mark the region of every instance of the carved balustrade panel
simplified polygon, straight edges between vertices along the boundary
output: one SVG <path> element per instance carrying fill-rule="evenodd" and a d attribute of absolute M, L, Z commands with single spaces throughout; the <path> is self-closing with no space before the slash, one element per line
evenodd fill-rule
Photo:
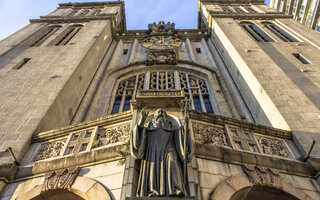
<path fill-rule="evenodd" d="M 258 125 L 256 130 L 255 127 L 250 126 L 246 123 L 242 125 L 240 121 L 238 125 L 232 121 L 232 123 L 223 123 L 215 118 L 211 124 L 209 120 L 200 121 L 198 118 L 197 120 L 191 120 L 192 125 L 193 139 L 198 143 L 207 144 L 215 146 L 230 147 L 234 149 L 234 150 L 245 151 L 267 155 L 276 156 L 284 158 L 294 159 L 296 156 L 293 155 L 293 150 L 290 149 L 289 144 L 291 139 L 287 135 L 283 138 L 285 131 L 277 130 L 270 128 L 271 136 L 268 132 L 268 127 L 261 129 L 260 125 Z M 279 137 L 276 137 L 278 133 Z"/>
<path fill-rule="evenodd" d="M 32 156 L 31 162 L 35 162 L 51 158 L 77 154 L 79 153 L 91 151 L 92 149 L 109 145 L 116 144 L 120 142 L 126 143 L 129 139 L 129 135 L 131 127 L 131 121 L 126 123 L 106 125 L 87 127 L 75 131 L 65 132 L 63 134 L 63 139 L 57 139 L 53 141 L 46 141 L 37 144 L 36 153 Z"/>
<path fill-rule="evenodd" d="M 63 140 L 41 143 L 36 153 L 33 157 L 32 161 L 35 162 L 41 160 L 47 159 L 60 156 L 64 147 L 66 143 L 66 139 Z"/>
<path fill-rule="evenodd" d="M 273 138 L 258 136 L 258 142 L 261 148 L 261 152 L 265 154 L 274 155 L 289 158 L 291 158 L 288 148 L 285 143 L 285 141 Z"/>
<path fill-rule="evenodd" d="M 192 127 L 195 141 L 200 143 L 213 145 L 216 146 L 229 146 L 226 134 L 224 129 L 223 126 L 215 126 L 203 123 L 193 122 L 192 123 Z"/>
<path fill-rule="evenodd" d="M 116 143 L 121 142 L 126 142 L 129 140 L 129 136 L 131 125 L 130 123 L 126 123 L 128 124 L 117 125 L 119 126 L 107 127 L 99 127 L 96 140 L 95 141 L 96 144 L 92 147 L 95 148 Z"/>

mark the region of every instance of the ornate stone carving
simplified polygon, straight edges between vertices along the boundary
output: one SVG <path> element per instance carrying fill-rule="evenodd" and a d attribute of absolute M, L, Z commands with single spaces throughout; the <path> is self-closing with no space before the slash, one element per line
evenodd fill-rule
<path fill-rule="evenodd" d="M 251 182 L 255 185 L 277 187 L 281 186 L 280 185 L 279 171 L 275 169 L 258 166 L 246 164 L 244 164 L 243 167 L 244 171 L 248 177 L 250 181 Z"/>
<path fill-rule="evenodd" d="M 195 140 L 200 142 L 204 144 L 216 145 L 221 146 L 228 146 L 228 144 L 225 132 L 223 128 L 220 128 L 208 125 L 209 124 L 205 124 L 197 123 L 193 122 L 192 124 L 194 136 Z"/>
<path fill-rule="evenodd" d="M 103 146 L 114 143 L 119 142 L 124 142 L 129 140 L 129 135 L 131 124 L 126 124 L 122 125 L 114 127 L 101 128 L 98 132 L 97 136 L 97 140 L 98 142 L 97 147 Z"/>
<path fill-rule="evenodd" d="M 259 140 L 258 140 L 261 147 L 262 153 L 279 156 L 290 158 L 290 155 L 282 140 L 273 139 L 260 137 Z"/>
<path fill-rule="evenodd" d="M 170 23 L 169 21 L 166 25 L 164 21 L 159 21 L 158 25 L 155 21 L 153 24 L 149 24 L 148 26 L 148 30 L 150 34 L 150 35 L 167 34 L 173 34 L 173 33 L 175 30 L 175 23 Z"/>
<path fill-rule="evenodd" d="M 54 142 L 49 142 L 41 144 L 39 149 L 35 156 L 33 157 L 32 161 L 35 162 L 37 161 L 46 159 L 59 156 L 64 145 L 65 145 L 65 141 L 58 141 Z"/>
<path fill-rule="evenodd" d="M 70 188 L 74 181 L 80 170 L 80 168 L 78 167 L 71 167 L 73 168 L 62 169 L 49 172 L 45 174 L 45 179 L 42 187 L 42 191 L 40 192 L 46 192 L 50 190 L 62 189 L 66 189 Z"/>
<path fill-rule="evenodd" d="M 155 51 L 157 52 L 152 51 L 147 54 L 147 58 L 146 65 L 164 64 L 171 65 L 175 65 L 177 64 L 176 57 L 176 53 L 173 51 Z"/>
<path fill-rule="evenodd" d="M 175 37 L 169 36 L 153 36 L 147 38 L 142 41 L 142 46 L 151 50 L 166 50 L 175 48 L 180 46 L 182 43 L 180 39 Z"/>

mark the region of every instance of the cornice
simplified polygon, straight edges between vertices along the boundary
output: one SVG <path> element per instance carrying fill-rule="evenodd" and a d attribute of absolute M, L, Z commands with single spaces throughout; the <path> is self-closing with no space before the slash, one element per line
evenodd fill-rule
<path fill-rule="evenodd" d="M 63 16 L 64 17 L 60 16 L 41 16 L 40 19 L 30 19 L 30 23 L 68 23 L 93 21 L 94 20 L 110 20 L 114 18 L 114 14 L 104 14 L 106 15 L 94 16 L 80 16 L 76 17 L 70 16 L 71 17 Z"/>
<path fill-rule="evenodd" d="M 206 39 L 210 36 L 209 35 L 206 31 L 198 29 L 178 29 L 175 34 L 171 35 L 174 37 L 176 37 L 184 41 L 185 40 L 188 38 L 189 39 L 193 41 L 201 41 L 203 37 L 205 39 Z M 117 40 L 121 40 L 124 42 L 131 42 L 135 40 L 136 38 L 139 42 L 149 37 L 150 37 L 147 30 L 129 30 L 131 31 L 122 32 L 118 32 L 115 38 Z"/>
<path fill-rule="evenodd" d="M 201 3 L 220 4 L 265 4 L 264 1 L 265 0 L 200 0 Z"/>
<path fill-rule="evenodd" d="M 92 2 L 76 3 L 63 3 L 57 4 L 60 6 L 57 8 L 72 7 L 80 7 L 97 6 L 106 6 L 111 5 L 111 6 L 115 5 L 119 5 L 124 7 L 124 1 L 112 1 L 110 2 Z"/>
<path fill-rule="evenodd" d="M 229 13 L 213 11 L 209 11 L 210 15 L 214 18 L 226 18 L 243 19 L 250 19 L 255 20 L 266 19 L 271 20 L 269 19 L 282 18 L 292 18 L 292 15 L 285 15 L 281 13 L 266 14 L 264 13 Z"/>

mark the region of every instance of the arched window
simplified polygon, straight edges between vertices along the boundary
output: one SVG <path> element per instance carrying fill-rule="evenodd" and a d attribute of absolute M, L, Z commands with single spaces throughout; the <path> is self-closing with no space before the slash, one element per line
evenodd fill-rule
<path fill-rule="evenodd" d="M 240 22 L 241 25 L 254 39 L 259 42 L 274 42 L 274 40 L 269 36 L 255 24 L 254 24 L 250 22 Z"/>
<path fill-rule="evenodd" d="M 78 25 L 73 25 L 68 27 L 63 33 L 58 36 L 58 39 L 56 43 L 55 42 L 55 46 L 66 45 L 75 35 L 75 34 L 84 26 L 76 24 Z"/>
<path fill-rule="evenodd" d="M 53 25 L 48 27 L 38 35 L 34 37 L 37 37 L 33 39 L 35 39 L 35 41 L 29 46 L 39 46 L 52 35 L 58 30 L 62 27 L 58 25 Z"/>
<path fill-rule="evenodd" d="M 282 40 L 286 42 L 299 42 L 298 40 L 289 34 L 281 28 L 275 24 L 268 22 L 264 22 L 266 23 L 263 23 L 266 28 L 267 28 L 276 35 Z"/>
<path fill-rule="evenodd" d="M 137 90 L 177 90 L 182 89 L 185 93 L 192 101 L 192 108 L 196 110 L 204 112 L 213 113 L 213 108 L 212 106 L 208 89 L 206 82 L 203 78 L 184 72 L 172 71 L 153 71 L 140 74 L 133 76 L 121 81 L 118 85 L 116 92 L 112 110 L 111 114 L 122 112 L 130 109 L 130 100 L 135 98 Z"/>

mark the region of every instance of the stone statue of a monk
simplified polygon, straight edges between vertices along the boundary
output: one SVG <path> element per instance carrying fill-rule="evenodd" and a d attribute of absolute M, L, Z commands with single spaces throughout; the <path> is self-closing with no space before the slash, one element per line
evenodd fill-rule
<path fill-rule="evenodd" d="M 131 155 L 135 158 L 141 160 L 141 165 L 137 190 L 137 196 L 146 196 L 150 197 L 155 196 L 185 196 L 186 192 L 183 180 L 183 176 L 182 167 L 185 160 L 190 161 L 191 155 L 190 153 L 191 141 L 189 137 L 186 151 L 184 151 L 184 134 L 182 126 L 177 130 L 173 130 L 172 123 L 167 118 L 166 112 L 162 109 L 156 110 L 153 120 L 145 127 L 144 124 L 149 112 L 147 108 L 143 108 L 141 112 L 141 117 L 139 123 L 136 124 L 130 136 L 130 145 Z M 187 156 L 183 154 L 188 151 Z"/>

